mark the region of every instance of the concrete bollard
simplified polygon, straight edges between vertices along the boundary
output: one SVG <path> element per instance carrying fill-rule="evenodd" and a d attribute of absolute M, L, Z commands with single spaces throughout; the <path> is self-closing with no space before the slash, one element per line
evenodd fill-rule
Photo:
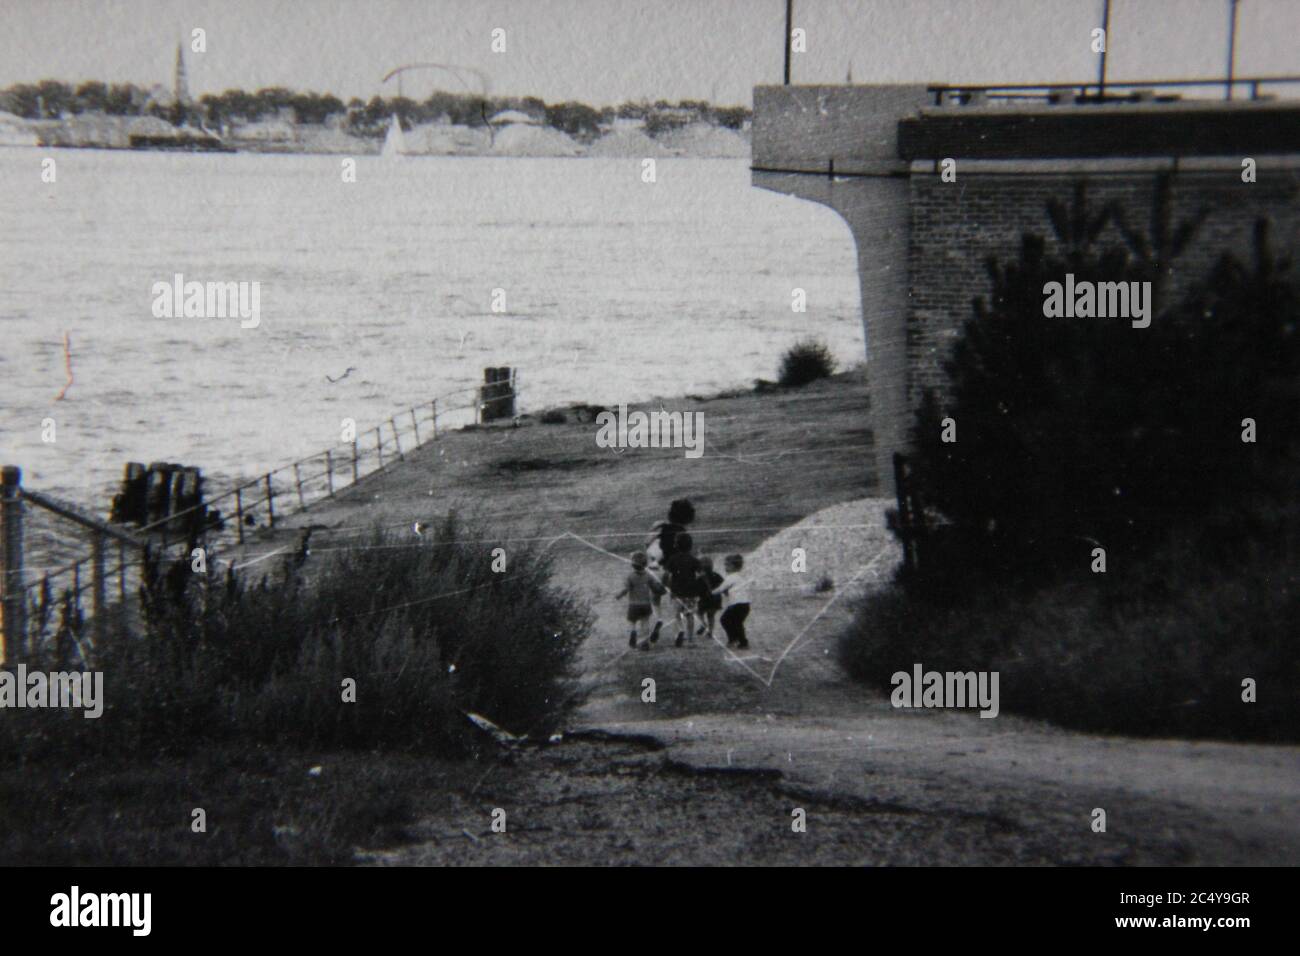
<path fill-rule="evenodd" d="M 110 521 L 117 523 L 126 523 L 142 525 L 147 521 L 147 471 L 141 462 L 127 462 L 119 492 L 114 497 L 110 511 Z"/>
<path fill-rule="evenodd" d="M 491 367 L 484 370 L 484 384 L 480 390 L 481 422 L 486 422 L 502 419 L 509 419 L 515 417 L 515 396 L 512 369 L 508 367 Z"/>
<path fill-rule="evenodd" d="M 172 466 L 164 462 L 153 462 L 149 464 L 146 479 L 146 524 L 153 525 L 168 517 L 172 477 Z"/>

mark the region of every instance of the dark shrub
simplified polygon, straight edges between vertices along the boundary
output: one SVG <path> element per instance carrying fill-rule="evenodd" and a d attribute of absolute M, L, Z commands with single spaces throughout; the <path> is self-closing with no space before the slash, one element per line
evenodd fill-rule
<path fill-rule="evenodd" d="M 6 720 L 0 730 L 0 750 L 39 755 L 61 741 L 107 752 L 184 751 L 203 741 L 251 740 L 316 747 L 418 748 L 454 755 L 475 747 L 480 734 L 464 715 L 472 711 L 517 734 L 544 735 L 556 728 L 576 699 L 573 659 L 590 626 L 589 612 L 574 596 L 552 585 L 550 556 L 532 547 L 507 546 L 507 572 L 492 571 L 494 543 L 450 518 L 416 543 L 376 531 L 369 540 L 297 567 L 291 559 L 275 580 L 192 573 L 188 561 L 146 568 L 143 634 L 117 639 L 100 651 L 107 705 L 99 721 L 47 711 L 22 711 L 23 721 Z M 355 703 L 343 702 L 344 680 L 355 680 Z"/>
<path fill-rule="evenodd" d="M 819 379 L 828 377 L 834 373 L 835 364 L 830 352 L 825 343 L 812 339 L 806 339 L 795 344 L 783 355 L 778 376 L 779 384 L 784 387 L 801 387 Z"/>
<path fill-rule="evenodd" d="M 839 643 L 840 660 L 854 677 L 888 695 L 893 672 L 910 671 L 916 662 L 934 671 L 997 670 L 1001 711 L 1047 719 L 1061 725 L 1094 732 L 1300 742 L 1300 697 L 1291 691 L 1300 679 L 1300 657 L 1294 653 L 1294 636 L 1300 625 L 1300 541 L 1293 525 L 1288 537 L 1226 545 L 1217 530 L 1195 539 L 1175 540 L 1143 559 L 1099 575 L 1083 575 L 1016 596 L 997 586 L 974 592 L 961 602 L 935 601 L 929 594 L 896 586 L 861 603 Z M 1242 680 L 1250 677 L 1259 685 L 1257 702 L 1242 702 Z"/>
<path fill-rule="evenodd" d="M 1078 189 L 1072 214 L 1054 205 L 1055 244 L 1027 235 L 1017 262 L 990 265 L 994 294 L 978 304 L 947 365 L 950 386 L 944 402 L 929 394 L 917 416 L 913 470 L 931 527 L 919 544 L 919 572 L 864 604 L 841 642 L 842 659 L 853 674 L 887 691 L 891 674 L 921 662 L 927 670 L 998 670 L 1003 709 L 1095 731 L 1300 741 L 1300 703 L 1294 694 L 1244 704 L 1242 680 L 1292 688 L 1300 674 L 1289 638 L 1300 629 L 1297 487 L 1300 483 L 1300 302 L 1285 261 L 1271 254 L 1266 223 L 1256 225 L 1252 266 L 1225 255 L 1183 302 L 1165 303 L 1160 292 L 1171 262 L 1194 236 L 1195 222 L 1172 228 L 1159 190 L 1150 240 L 1121 228 L 1129 247 L 1094 248 L 1112 213 L 1090 214 Z M 1061 282 L 1068 272 L 1078 281 L 1152 282 L 1157 297 L 1150 327 L 1134 329 L 1127 318 L 1047 318 L 1043 313 L 1045 282 Z M 1093 548 L 1106 549 L 1106 573 L 1093 573 Z M 956 442 L 942 442 L 942 419 L 955 423 Z M 1255 420 L 1256 441 L 1242 441 L 1247 419 Z"/>
<path fill-rule="evenodd" d="M 1057 243 L 1067 251 L 1050 256 L 1042 239 L 1026 236 L 1019 261 L 1003 267 L 991 262 L 992 298 L 978 302 L 946 368 L 951 386 L 944 404 L 929 396 L 919 412 L 914 440 L 917 473 L 925 503 L 953 525 L 944 540 L 967 551 L 961 562 L 988 570 L 1050 577 L 1061 563 L 1073 567 L 1092 546 L 1140 549 L 1154 545 L 1175 528 L 1222 509 L 1267 508 L 1295 479 L 1300 341 L 1296 295 L 1282 264 L 1273 260 L 1261 225 L 1252 270 L 1225 256 L 1202 288 L 1185 302 L 1154 315 L 1149 328 L 1136 329 L 1126 319 L 1054 319 L 1043 317 L 1044 284 L 1073 273 L 1076 281 L 1150 281 L 1153 267 L 1116 247 L 1097 254 L 1088 243 Z M 1243 418 L 1269 421 L 1270 441 L 1242 443 Z M 942 441 L 943 418 L 955 422 L 956 442 Z M 948 567 L 942 556 L 931 554 L 929 563 Z"/>

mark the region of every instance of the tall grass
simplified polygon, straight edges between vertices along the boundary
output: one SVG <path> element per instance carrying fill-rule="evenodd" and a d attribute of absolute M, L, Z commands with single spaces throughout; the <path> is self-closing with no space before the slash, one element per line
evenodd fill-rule
<path fill-rule="evenodd" d="M 149 566 L 142 595 L 145 623 L 140 634 L 122 636 L 100 649 L 106 700 L 102 718 L 87 721 L 79 712 L 13 710 L 0 723 L 0 755 L 36 759 L 75 747 L 98 754 L 183 753 L 208 742 L 260 742 L 321 748 L 404 748 L 454 755 L 472 752 L 481 736 L 464 714 L 478 713 L 514 733 L 543 735 L 556 728 L 575 699 L 574 654 L 591 627 L 590 613 L 572 594 L 552 583 L 550 556 L 534 548 L 494 543 L 452 517 L 419 539 L 376 531 L 358 547 L 287 561 L 283 569 L 253 582 L 241 576 L 193 573 L 188 562 Z M 506 571 L 492 571 L 496 547 L 506 550 Z M 345 701 L 345 681 L 355 682 L 355 702 Z"/>

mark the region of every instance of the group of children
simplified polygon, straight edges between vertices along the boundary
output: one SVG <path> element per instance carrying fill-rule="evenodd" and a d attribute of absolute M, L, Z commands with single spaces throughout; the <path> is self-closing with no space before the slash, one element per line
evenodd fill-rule
<path fill-rule="evenodd" d="M 724 560 L 725 576 L 716 573 L 711 557 L 696 557 L 692 537 L 685 529 L 695 518 L 694 506 L 686 498 L 672 501 L 667 521 L 657 523 L 645 547 L 658 552 L 653 568 L 646 551 L 638 550 L 631 555 L 632 569 L 616 598 L 628 597 L 627 619 L 631 627 L 628 646 L 646 650 L 657 641 L 664 622 L 659 610 L 661 598 L 667 593 L 672 602 L 672 616 L 679 626 L 674 645 L 681 648 L 688 639 L 706 633 L 712 638 L 719 610 L 728 647 L 748 648 L 745 625 L 750 609 L 747 582 L 740 577 L 744 564 L 741 554 L 729 554 Z M 642 634 L 653 616 L 655 622 L 646 639 Z M 697 615 L 701 621 L 696 631 Z"/>

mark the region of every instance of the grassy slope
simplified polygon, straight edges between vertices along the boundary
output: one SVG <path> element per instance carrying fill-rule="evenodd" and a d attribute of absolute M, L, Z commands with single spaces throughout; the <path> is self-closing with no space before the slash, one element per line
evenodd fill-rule
<path fill-rule="evenodd" d="M 769 534 L 827 506 L 871 494 L 876 485 L 868 454 L 870 446 L 865 376 L 856 371 L 795 391 L 708 400 L 664 400 L 666 410 L 704 413 L 707 448 L 704 458 L 686 459 L 681 449 L 634 449 L 620 453 L 595 446 L 596 425 L 589 423 L 507 425 L 445 434 L 350 491 L 295 517 L 289 524 L 353 527 L 374 521 L 396 526 L 432 520 L 454 507 L 485 519 L 490 526 L 549 537 L 570 530 L 622 554 L 642 545 L 651 525 L 664 517 L 670 499 L 686 496 L 696 503 L 698 517 L 692 531 L 703 548 L 712 552 L 750 549 Z M 313 545 L 328 546 L 329 535 L 313 539 Z M 265 553 L 265 547 L 249 545 L 249 553 Z M 658 409 L 659 402 L 632 408 Z"/>
<path fill-rule="evenodd" d="M 776 530 L 822 508 L 872 493 L 864 376 L 857 371 L 798 391 L 700 401 L 665 401 L 669 410 L 704 411 L 708 451 L 702 459 L 685 459 L 681 450 L 630 450 L 620 454 L 595 446 L 595 424 L 501 426 L 446 434 L 331 502 L 304 512 L 247 544 L 248 559 L 297 543 L 297 526 L 318 525 L 340 529 L 312 536 L 314 554 L 358 542 L 347 529 L 433 521 L 453 508 L 477 515 L 494 528 L 550 537 L 569 529 L 621 554 L 638 547 L 674 497 L 689 496 L 698 506 L 697 537 L 708 552 L 749 551 Z M 0 810 L 7 819 L 23 821 L 0 846 L 0 863 L 336 863 L 348 860 L 351 845 L 382 846 L 401 837 L 406 826 L 439 794 L 478 813 L 473 788 L 482 771 L 476 766 L 384 753 L 298 753 L 273 748 L 231 747 L 139 766 L 123 761 L 77 767 L 0 767 Z M 561 546 L 567 583 L 584 596 L 595 597 L 616 591 L 621 565 L 596 551 L 568 541 Z M 743 682 L 734 682 L 733 695 L 714 695 L 714 705 L 724 707 L 756 693 Z M 191 833 L 191 811 L 198 806 L 208 811 L 208 834 Z M 509 788 L 512 771 L 507 768 L 488 782 Z M 601 608 L 608 622 L 618 616 L 612 601 Z M 326 768 L 320 778 L 308 777 L 306 769 L 319 764 Z M 637 793 L 627 793 L 628 807 L 642 803 Z M 748 791 L 724 799 L 756 800 Z M 270 571 L 277 558 L 257 566 Z"/>

